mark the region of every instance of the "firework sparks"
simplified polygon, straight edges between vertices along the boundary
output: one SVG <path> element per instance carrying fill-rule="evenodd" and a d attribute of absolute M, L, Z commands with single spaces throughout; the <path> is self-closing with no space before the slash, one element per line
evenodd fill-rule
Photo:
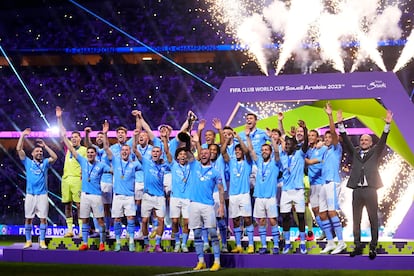
<path fill-rule="evenodd" d="M 212 15 L 212 21 L 216 24 L 225 26 L 227 34 L 233 37 L 235 43 L 243 45 L 242 49 L 250 58 L 256 62 L 263 73 L 268 74 L 267 65 L 276 64 L 275 71 L 278 75 L 289 60 L 299 61 L 307 66 L 302 66 L 304 72 L 326 63 L 332 64 L 333 68 L 341 72 L 345 72 L 344 59 L 348 57 L 354 60 L 351 71 L 356 70 L 360 64 L 370 59 L 383 71 L 387 71 L 378 47 L 378 41 L 382 39 L 398 39 L 403 35 L 399 24 L 402 14 L 409 12 L 407 1 L 349 0 L 334 0 L 330 1 L 314 0 L 297 0 L 285 1 L 277 0 L 271 1 L 223 0 L 219 1 L 205 0 L 209 8 L 206 10 Z M 280 50 L 277 60 L 269 60 L 273 55 L 266 52 L 267 46 L 272 43 L 282 46 L 272 47 Z M 341 47 L 351 43 L 357 45 L 355 50 L 347 54 Z M 414 45 L 406 51 L 408 57 L 401 58 L 401 63 L 407 63 L 413 54 Z M 310 50 L 318 52 L 310 54 Z M 411 37 L 410 41 L 414 41 Z"/>

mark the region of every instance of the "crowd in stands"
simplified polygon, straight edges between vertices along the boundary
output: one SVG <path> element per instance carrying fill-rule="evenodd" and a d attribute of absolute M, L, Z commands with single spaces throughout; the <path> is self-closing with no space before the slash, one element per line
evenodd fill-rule
<path fill-rule="evenodd" d="M 55 124 L 53 112 L 56 105 L 62 106 L 66 112 L 70 112 L 71 122 L 67 123 L 68 129 L 82 129 L 86 126 L 99 129 L 103 120 L 108 120 L 113 125 L 124 125 L 129 128 L 131 122 L 129 112 L 133 109 L 140 109 L 153 127 L 163 123 L 168 123 L 177 130 L 185 118 L 186 111 L 191 109 L 200 114 L 209 104 L 214 96 L 215 90 L 196 80 L 191 76 L 166 64 L 143 65 L 116 65 L 40 67 L 22 67 L 18 69 L 21 77 L 35 101 L 48 120 L 53 119 L 50 123 Z M 16 125 L 20 128 L 30 127 L 34 130 L 46 130 L 46 125 L 19 81 L 9 67 L 2 67 L 0 77 L 0 96 L 0 101 L 5 104 L 1 110 L 7 120 L 2 120 L 1 129 L 14 130 Z M 213 68 L 211 64 L 200 64 L 198 65 L 185 65 L 189 70 L 215 87 L 219 87 L 225 76 L 221 70 Z"/>
<path fill-rule="evenodd" d="M 0 42 L 5 49 L 12 50 L 31 48 L 106 47 L 141 46 L 115 29 L 68 1 L 62 1 L 34 0 L 41 3 L 34 7 L 29 6 L 16 9 L 4 9 L 0 13 L 2 20 L 0 27 Z M 218 45 L 223 43 L 230 44 L 232 40 L 224 31 L 224 27 L 217 26 L 213 28 L 204 21 L 209 19 L 209 14 L 204 12 L 203 1 L 187 1 L 183 0 L 171 1 L 133 1 L 129 0 L 111 1 L 104 1 L 80 1 L 86 8 L 129 34 L 140 41 L 150 46 L 177 45 Z"/>

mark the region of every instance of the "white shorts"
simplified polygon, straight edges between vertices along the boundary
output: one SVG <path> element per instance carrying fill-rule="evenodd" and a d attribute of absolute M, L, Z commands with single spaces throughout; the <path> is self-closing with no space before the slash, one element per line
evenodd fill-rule
<path fill-rule="evenodd" d="M 152 196 L 146 193 L 145 192 L 142 199 L 141 208 L 141 217 L 147 217 L 145 218 L 151 217 L 152 210 L 154 209 L 157 217 L 165 217 L 166 204 L 166 200 L 164 196 Z"/>
<path fill-rule="evenodd" d="M 253 217 L 258 218 L 277 218 L 278 216 L 277 205 L 275 196 L 271 198 L 256 198 L 255 201 L 254 209 L 253 213 Z"/>
<path fill-rule="evenodd" d="M 38 218 L 47 218 L 48 216 L 49 207 L 48 196 L 47 194 L 38 195 L 26 194 L 24 206 L 25 212 L 25 218 L 29 219 L 33 219 L 36 214 Z"/>
<path fill-rule="evenodd" d="M 180 218 L 181 214 L 184 219 L 188 219 L 189 217 L 189 210 L 190 200 L 181 198 L 171 197 L 169 202 L 170 212 L 170 218 Z"/>
<path fill-rule="evenodd" d="M 196 202 L 192 202 L 190 203 L 189 212 L 189 228 L 191 229 L 206 228 L 216 228 L 216 217 L 214 209 L 214 206 L 210 205 L 208 205 Z"/>
<path fill-rule="evenodd" d="M 135 182 L 134 195 L 135 200 L 142 200 L 144 187 L 144 183 L 142 182 Z"/>
<path fill-rule="evenodd" d="M 312 208 L 314 208 L 319 207 L 320 197 L 322 186 L 322 184 L 315 184 L 317 185 L 312 185 L 310 186 L 310 190 L 309 201 Z"/>
<path fill-rule="evenodd" d="M 283 213 L 287 213 L 291 212 L 292 208 L 292 206 L 295 206 L 295 209 L 297 213 L 304 213 L 305 211 L 305 200 L 304 189 L 300 189 L 296 190 L 290 190 L 284 191 L 282 190 L 280 206 L 280 212 Z"/>
<path fill-rule="evenodd" d="M 90 212 L 92 211 L 94 219 L 95 218 L 100 218 L 104 217 L 104 208 L 101 195 L 87 194 L 84 192 L 81 193 L 80 206 L 80 217 L 81 219 L 85 219 L 90 217 Z"/>
<path fill-rule="evenodd" d="M 328 182 L 330 183 L 324 184 L 322 186 L 320 195 L 319 210 L 320 212 L 329 211 L 335 211 L 340 209 L 339 206 L 339 196 L 341 189 L 340 183 L 332 182 Z"/>
<path fill-rule="evenodd" d="M 241 216 L 244 217 L 251 217 L 252 213 L 252 211 L 251 198 L 249 193 L 244 193 L 246 194 L 232 195 L 230 196 L 229 201 L 229 217 L 232 218 L 236 218 Z"/>
<path fill-rule="evenodd" d="M 171 171 L 170 173 L 169 171 L 165 173 L 164 176 L 163 182 L 164 188 L 165 193 L 168 194 L 171 190 L 172 180 L 172 176 Z"/>
<path fill-rule="evenodd" d="M 115 194 L 113 198 L 112 211 L 111 209 L 112 218 L 121 218 L 125 216 L 136 216 L 136 208 L 135 203 L 134 196 L 119 195 Z"/>
<path fill-rule="evenodd" d="M 103 204 L 112 204 L 113 196 L 113 184 L 111 183 L 101 182 L 100 187 L 101 185 L 102 196 L 102 200 Z"/>
<path fill-rule="evenodd" d="M 219 192 L 214 192 L 213 195 L 214 203 L 214 207 L 215 215 L 216 217 L 220 217 L 219 213 L 220 201 Z M 226 206 L 224 203 L 224 214 L 228 213 L 227 212 Z"/>

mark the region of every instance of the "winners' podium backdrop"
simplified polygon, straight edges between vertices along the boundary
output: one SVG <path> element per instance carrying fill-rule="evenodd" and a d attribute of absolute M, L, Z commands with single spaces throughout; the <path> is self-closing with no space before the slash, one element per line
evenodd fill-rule
<path fill-rule="evenodd" d="M 308 255 L 298 254 L 298 242 L 293 242 L 293 254 L 276 256 L 269 255 L 225 254 L 221 256 L 223 267 L 251 267 L 321 269 L 388 269 L 414 269 L 412 258 L 414 251 L 414 233 L 411 229 L 414 219 L 414 210 L 412 206 L 414 194 L 414 133 L 412 129 L 414 114 L 414 108 L 396 75 L 390 72 L 365 72 L 341 74 L 332 73 L 303 75 L 232 77 L 226 78 L 204 116 L 199 116 L 210 122 L 214 118 L 219 118 L 224 125 L 229 125 L 239 132 L 243 130 L 246 114 L 253 113 L 259 117 L 257 128 L 278 128 L 277 113 L 284 112 L 284 126 L 286 130 L 296 125 L 298 120 L 305 120 L 308 129 L 317 129 L 322 135 L 328 127 L 329 122 L 324 110 L 326 102 L 330 102 L 334 110 L 334 121 L 338 109 L 342 110 L 348 133 L 357 145 L 360 135 L 365 133 L 372 134 L 375 142 L 382 133 L 386 109 L 393 110 L 394 117 L 380 169 L 384 187 L 378 191 L 380 218 L 380 239 L 377 259 L 383 258 L 380 262 L 369 260 L 366 256 L 359 258 L 349 258 L 346 252 L 336 256 L 322 256 L 318 253 L 325 247 L 326 242 L 307 242 Z M 162 246 L 168 253 L 158 254 L 156 259 L 149 254 L 128 252 L 127 240 L 123 240 L 122 252 L 97 252 L 99 240 L 89 239 L 90 248 L 89 252 L 77 252 L 82 240 L 56 237 L 48 240 L 48 250 L 37 250 L 35 245 L 31 250 L 22 250 L 22 243 L 3 249 L 5 261 L 26 262 L 40 262 L 164 266 L 194 266 L 196 259 L 195 253 L 184 254 L 170 253 L 175 244 L 170 238 L 170 230 L 166 229 Z M 344 231 L 344 238 L 348 245 L 347 251 L 353 251 L 351 190 L 345 187 L 348 176 L 349 161 L 344 151 L 343 162 L 341 208 L 347 222 Z M 365 213 L 362 224 L 363 239 L 365 243 L 364 254 L 368 252 L 367 240 L 370 241 L 369 223 Z M 106 243 L 106 251 L 113 251 L 114 240 L 110 238 Z M 137 251 L 142 251 L 143 240 L 136 240 Z M 268 240 L 268 249 L 273 248 L 273 241 Z M 193 250 L 193 241 L 189 240 L 188 247 Z M 207 262 L 211 264 L 212 254 L 207 256 Z M 229 247 L 235 246 L 232 238 L 229 242 Z"/>

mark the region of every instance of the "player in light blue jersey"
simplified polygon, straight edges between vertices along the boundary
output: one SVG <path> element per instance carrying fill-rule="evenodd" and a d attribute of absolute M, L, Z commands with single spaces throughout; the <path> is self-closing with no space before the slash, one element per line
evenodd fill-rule
<path fill-rule="evenodd" d="M 214 252 L 214 263 L 210 270 L 211 271 L 216 271 L 220 269 L 220 247 L 217 234 L 216 225 L 216 214 L 214 208 L 214 200 L 213 195 L 215 187 L 217 186 L 219 191 L 220 204 L 218 212 L 220 218 L 224 217 L 224 192 L 221 175 L 217 170 L 212 167 L 210 159 L 211 159 L 211 153 L 209 149 L 203 149 L 199 152 L 200 162 L 195 161 L 191 163 L 191 171 L 189 180 L 190 188 L 190 205 L 189 228 L 194 231 L 194 240 L 198 261 L 197 265 L 194 270 L 206 269 L 206 265 L 204 260 L 204 256 L 202 236 L 202 227 L 207 228 L 211 238 Z"/>
<path fill-rule="evenodd" d="M 250 113 L 246 115 L 246 128 L 250 130 L 250 131 L 249 135 L 252 142 L 253 148 L 257 156 L 261 156 L 261 151 L 262 145 L 268 142 L 270 142 L 270 138 L 267 134 L 265 130 L 259 129 L 256 127 L 257 119 L 257 115 Z M 242 138 L 243 142 L 247 144 L 247 139 L 246 134 L 245 132 L 241 132 L 239 133 L 241 140 Z"/>
<path fill-rule="evenodd" d="M 217 118 L 213 118 L 212 125 L 216 131 L 213 130 L 207 130 L 205 133 L 205 143 L 201 144 L 202 131 L 203 131 L 207 122 L 203 119 L 199 121 L 197 134 L 200 140 L 201 148 L 206 148 L 210 149 L 211 153 L 211 162 L 212 166 L 218 170 L 222 175 L 225 196 L 226 206 L 227 207 L 228 199 L 228 196 L 225 178 L 225 172 L 226 166 L 224 161 L 220 153 L 219 146 L 215 143 L 216 137 L 216 132 L 219 134 L 220 143 L 224 141 L 221 120 Z M 227 209 L 226 207 L 225 212 L 225 218 L 217 218 L 217 222 L 220 234 L 221 248 L 222 253 L 228 253 L 227 244 Z M 203 229 L 202 233 L 204 245 L 203 249 L 206 253 L 210 248 L 208 240 L 208 233 L 207 229 Z M 214 194 L 216 215 L 218 210 L 219 202 L 218 190 L 216 189 Z"/>
<path fill-rule="evenodd" d="M 105 251 L 105 244 L 104 246 L 105 234 L 104 211 L 104 207 L 102 199 L 101 182 L 101 178 L 104 173 L 110 173 L 110 166 L 102 162 L 96 161 L 97 152 L 95 147 L 91 146 L 87 146 L 87 156 L 86 158 L 79 154 L 77 152 L 66 137 L 65 132 L 62 132 L 61 134 L 64 142 L 73 156 L 80 164 L 82 172 L 82 191 L 80 201 L 80 217 L 82 220 L 82 237 L 83 243 L 79 248 L 80 251 L 88 250 L 89 219 L 91 210 L 93 215 L 97 220 L 100 227 L 100 240 L 99 251 Z"/>
<path fill-rule="evenodd" d="M 254 253 L 254 228 L 251 217 L 252 215 L 252 208 L 250 194 L 250 184 L 249 180 L 252 169 L 252 162 L 249 151 L 246 145 L 239 139 L 240 143 L 234 146 L 234 156 L 229 155 L 227 147 L 229 144 L 234 145 L 233 137 L 234 136 L 239 137 L 237 133 L 234 132 L 230 135 L 225 135 L 226 139 L 221 148 L 222 155 L 229 168 L 228 170 L 229 176 L 229 216 L 233 221 L 234 232 L 236 243 L 236 247 L 230 252 L 235 253 L 242 253 L 243 249 L 241 245 L 242 232 L 241 223 L 241 216 L 243 219 L 243 223 L 248 235 L 249 243 L 247 253 L 251 254 Z"/>
<path fill-rule="evenodd" d="M 270 138 L 267 134 L 265 130 L 257 128 L 257 121 L 258 119 L 256 114 L 250 113 L 246 115 L 245 128 L 250 129 L 250 138 L 252 142 L 253 148 L 257 156 L 261 156 L 261 148 L 263 144 L 270 142 Z M 253 162 L 252 173 L 250 177 L 251 191 L 251 196 L 254 191 L 255 182 L 256 178 L 257 166 Z M 241 139 L 247 146 L 247 141 L 245 132 L 243 131 L 239 133 Z M 254 206 L 255 197 L 252 197 L 252 206 Z M 254 219 L 252 224 L 257 225 L 256 221 Z"/>
<path fill-rule="evenodd" d="M 219 189 L 216 187 L 213 194 L 214 202 L 215 202 L 214 207 L 216 213 L 217 223 L 220 235 L 221 247 L 221 253 L 228 253 L 227 242 L 227 222 L 226 224 L 227 216 L 226 217 L 227 212 L 225 207 L 225 213 L 224 217 L 220 217 L 218 212 L 220 204 Z M 221 178 L 223 182 L 224 193 L 225 199 L 227 192 L 227 186 L 225 182 L 225 167 L 226 165 L 222 155 L 220 153 L 220 149 L 219 145 L 215 144 L 211 144 L 207 147 L 210 151 L 210 160 L 212 167 L 216 169 L 220 174 Z M 204 245 L 206 245 L 206 241 L 209 241 L 205 239 L 208 235 L 207 231 L 203 229 L 203 233 Z M 206 247 L 203 248 L 206 250 Z"/>
<path fill-rule="evenodd" d="M 136 118 L 136 129 L 141 130 L 137 138 L 137 143 L 136 148 L 141 154 L 144 158 L 151 159 L 151 155 L 152 149 L 154 144 L 155 136 L 147 123 L 143 117 L 141 111 L 134 110 L 130 113 Z M 142 200 L 144 188 L 144 170 L 140 170 L 136 172 L 135 185 L 135 193 L 136 211 L 136 215 L 140 228 L 137 236 L 139 239 L 143 238 L 142 229 L 142 223 L 141 210 Z M 154 238 L 156 234 L 155 230 L 151 234 Z M 158 223 L 155 217 L 152 221 Z M 153 222 L 153 229 L 156 227 Z"/>
<path fill-rule="evenodd" d="M 303 135 L 304 139 L 299 148 L 295 138 L 285 137 L 285 150 L 281 152 L 280 159 L 282 164 L 283 178 L 283 183 L 280 204 L 280 210 L 283 221 L 283 227 L 285 242 L 285 246 L 282 253 L 285 254 L 289 253 L 291 249 L 290 238 L 291 213 L 294 208 L 298 217 L 300 241 L 300 254 L 307 254 L 305 231 L 305 220 L 304 216 L 305 210 L 305 190 L 304 183 L 305 155 L 308 149 L 308 140 L 307 129 L 304 121 L 299 120 L 299 127 L 303 129 Z"/>
<path fill-rule="evenodd" d="M 325 182 L 322 176 L 322 159 L 327 149 L 324 145 L 323 137 L 319 136 L 319 133 L 315 130 L 310 130 L 308 134 L 309 146 L 305 161 L 307 168 L 310 187 L 309 202 L 312 208 L 312 211 L 315 217 L 315 221 L 322 231 L 322 235 L 317 240 L 321 240 L 326 237 L 321 227 L 321 220 L 319 214 L 319 205 L 321 190 Z"/>
<path fill-rule="evenodd" d="M 322 229 L 323 229 L 328 241 L 326 247 L 320 252 L 323 254 L 337 254 L 346 249 L 346 244 L 343 239 L 343 230 L 341 222 L 337 214 L 337 210 L 340 210 L 339 202 L 339 198 L 341 187 L 339 171 L 342 155 L 342 148 L 336 131 L 332 112 L 332 108 L 329 102 L 325 106 L 325 111 L 329 119 L 330 130 L 325 133 L 325 143 L 327 149 L 323 157 L 322 172 L 322 177 L 325 183 L 322 187 L 319 208 Z M 330 228 L 333 228 L 338 239 L 338 243 L 336 246 Z"/>
<path fill-rule="evenodd" d="M 197 133 L 198 137 L 200 137 L 200 143 L 202 148 L 208 148 L 210 144 L 215 144 L 216 136 L 216 132 L 219 134 L 221 142 L 222 140 L 222 134 L 223 136 L 220 119 L 214 118 L 212 122 L 213 127 L 216 129 L 216 131 L 212 130 L 206 130 L 204 137 L 205 143 L 201 143 L 201 139 L 203 130 L 205 129 L 206 121 L 204 118 L 199 121 Z"/>
<path fill-rule="evenodd" d="M 26 174 L 26 193 L 24 206 L 25 210 L 25 230 L 26 242 L 23 248 L 25 249 L 32 247 L 32 222 L 35 215 L 39 216 L 40 222 L 40 226 L 39 247 L 42 249 L 47 249 L 45 238 L 47 226 L 47 220 L 49 207 L 48 196 L 47 175 L 49 167 L 57 160 L 57 156 L 55 152 L 45 144 L 43 140 L 39 139 L 36 140 L 36 144 L 31 153 L 32 159 L 27 157 L 23 148 L 24 140 L 31 132 L 31 128 L 26 128 L 20 135 L 16 148 L 18 155 L 24 166 Z M 50 157 L 45 159 L 43 155 L 44 150 L 46 150 Z"/>
<path fill-rule="evenodd" d="M 102 200 L 104 207 L 104 220 L 106 229 L 105 230 L 106 237 L 110 237 L 109 231 L 111 224 L 111 210 L 113 195 L 113 177 L 112 173 L 104 172 L 101 178 L 101 182 Z M 111 164 L 103 147 L 104 135 L 103 131 L 98 131 L 97 136 L 96 134 L 95 144 L 91 143 L 90 134 L 92 130 L 89 126 L 85 130 L 85 146 L 91 146 L 95 147 L 96 151 L 96 159 L 98 162 L 102 162 L 111 167 Z M 93 218 L 95 228 L 95 232 L 89 237 L 100 237 L 100 227 L 98 222 L 96 218 Z"/>
<path fill-rule="evenodd" d="M 307 235 L 305 232 L 305 238 L 308 242 L 314 240 L 313 227 L 313 222 L 312 211 L 309 206 L 309 200 L 310 188 L 309 179 L 306 173 L 305 173 L 303 181 L 304 182 L 305 198 L 305 213 L 304 211 L 305 218 L 305 222 L 308 228 Z M 297 143 L 297 148 L 301 147 L 305 139 L 304 130 L 301 126 L 291 126 L 290 131 L 288 132 L 290 136 L 295 138 Z M 278 114 L 278 126 L 281 131 L 282 135 L 285 135 L 285 131 L 283 125 L 284 114 L 280 111 Z M 295 208 L 292 212 L 293 214 L 293 218 L 296 224 L 299 225 L 298 217 Z M 299 234 L 295 240 L 300 241 L 301 239 Z"/>
<path fill-rule="evenodd" d="M 229 156 L 229 158 L 234 158 L 236 157 L 235 152 L 235 147 L 238 143 L 239 145 L 239 139 L 235 138 L 236 136 L 237 138 L 238 134 L 234 132 L 233 128 L 232 128 L 229 126 L 224 126 L 223 129 L 223 137 L 225 141 L 227 141 L 226 151 Z M 226 175 L 226 179 L 229 180 L 227 177 Z"/>
<path fill-rule="evenodd" d="M 177 149 L 175 153 L 175 158 L 171 166 L 172 182 L 170 200 L 170 216 L 172 220 L 172 235 L 175 240 L 174 252 L 180 252 L 180 250 L 185 253 L 189 252 L 187 246 L 187 242 L 189 234 L 188 220 L 189 218 L 190 192 L 189 184 L 190 170 L 190 166 L 189 162 L 194 162 L 194 157 L 192 152 L 183 147 Z M 181 215 L 183 220 L 182 231 L 182 242 L 180 242 L 179 222 Z"/>
<path fill-rule="evenodd" d="M 121 248 L 120 238 L 122 230 L 121 220 L 125 215 L 127 218 L 127 231 L 129 235 L 129 251 L 134 253 L 135 249 L 134 237 L 135 229 L 135 219 L 136 211 L 134 198 L 135 186 L 135 172 L 141 168 L 141 164 L 136 161 L 132 161 L 131 156 L 131 147 L 125 143 L 121 147 L 120 155 L 114 155 L 109 145 L 107 136 L 107 132 L 109 129 L 109 124 L 106 120 L 103 127 L 104 137 L 104 148 L 107 154 L 108 158 L 111 162 L 114 176 L 113 178 L 114 182 L 113 189 L 114 194 L 112 208 L 111 212 L 114 219 L 114 227 L 116 242 L 114 251 L 118 252 Z"/>
<path fill-rule="evenodd" d="M 247 127 L 245 130 L 250 153 L 254 162 L 257 167 L 257 172 L 253 196 L 255 197 L 255 201 L 253 213 L 253 217 L 259 220 L 259 233 L 262 247 L 259 250 L 259 254 L 264 254 L 268 253 L 267 247 L 266 236 L 267 228 L 266 223 L 268 218 L 271 226 L 271 231 L 274 241 L 273 254 L 279 254 L 279 231 L 277 218 L 278 214 L 276 198 L 278 178 L 280 169 L 279 154 L 279 148 L 274 139 L 272 139 L 272 146 L 269 144 L 263 144 L 261 147 L 261 156 L 257 155 L 254 149 L 250 138 L 251 130 Z M 274 151 L 271 149 L 273 145 Z"/>
<path fill-rule="evenodd" d="M 151 159 L 144 158 L 136 147 L 136 140 L 141 130 L 136 129 L 134 132 L 134 146 L 133 146 L 135 154 L 140 162 L 141 162 L 144 173 L 144 194 L 142 200 L 141 214 L 142 218 L 142 231 L 144 238 L 144 242 L 145 246 L 144 251 L 148 253 L 151 249 L 148 237 L 148 226 L 149 218 L 154 208 L 158 221 L 158 225 L 156 237 L 156 245 L 154 249 L 155 252 L 163 252 L 161 245 L 161 240 L 164 228 L 164 222 L 166 203 L 164 189 L 164 175 L 166 171 L 170 169 L 170 164 L 172 161 L 172 157 L 168 149 L 168 139 L 166 130 L 160 133 L 164 146 L 166 157 L 167 155 L 167 162 L 162 159 L 162 152 L 160 147 L 153 147 L 151 153 Z"/>

